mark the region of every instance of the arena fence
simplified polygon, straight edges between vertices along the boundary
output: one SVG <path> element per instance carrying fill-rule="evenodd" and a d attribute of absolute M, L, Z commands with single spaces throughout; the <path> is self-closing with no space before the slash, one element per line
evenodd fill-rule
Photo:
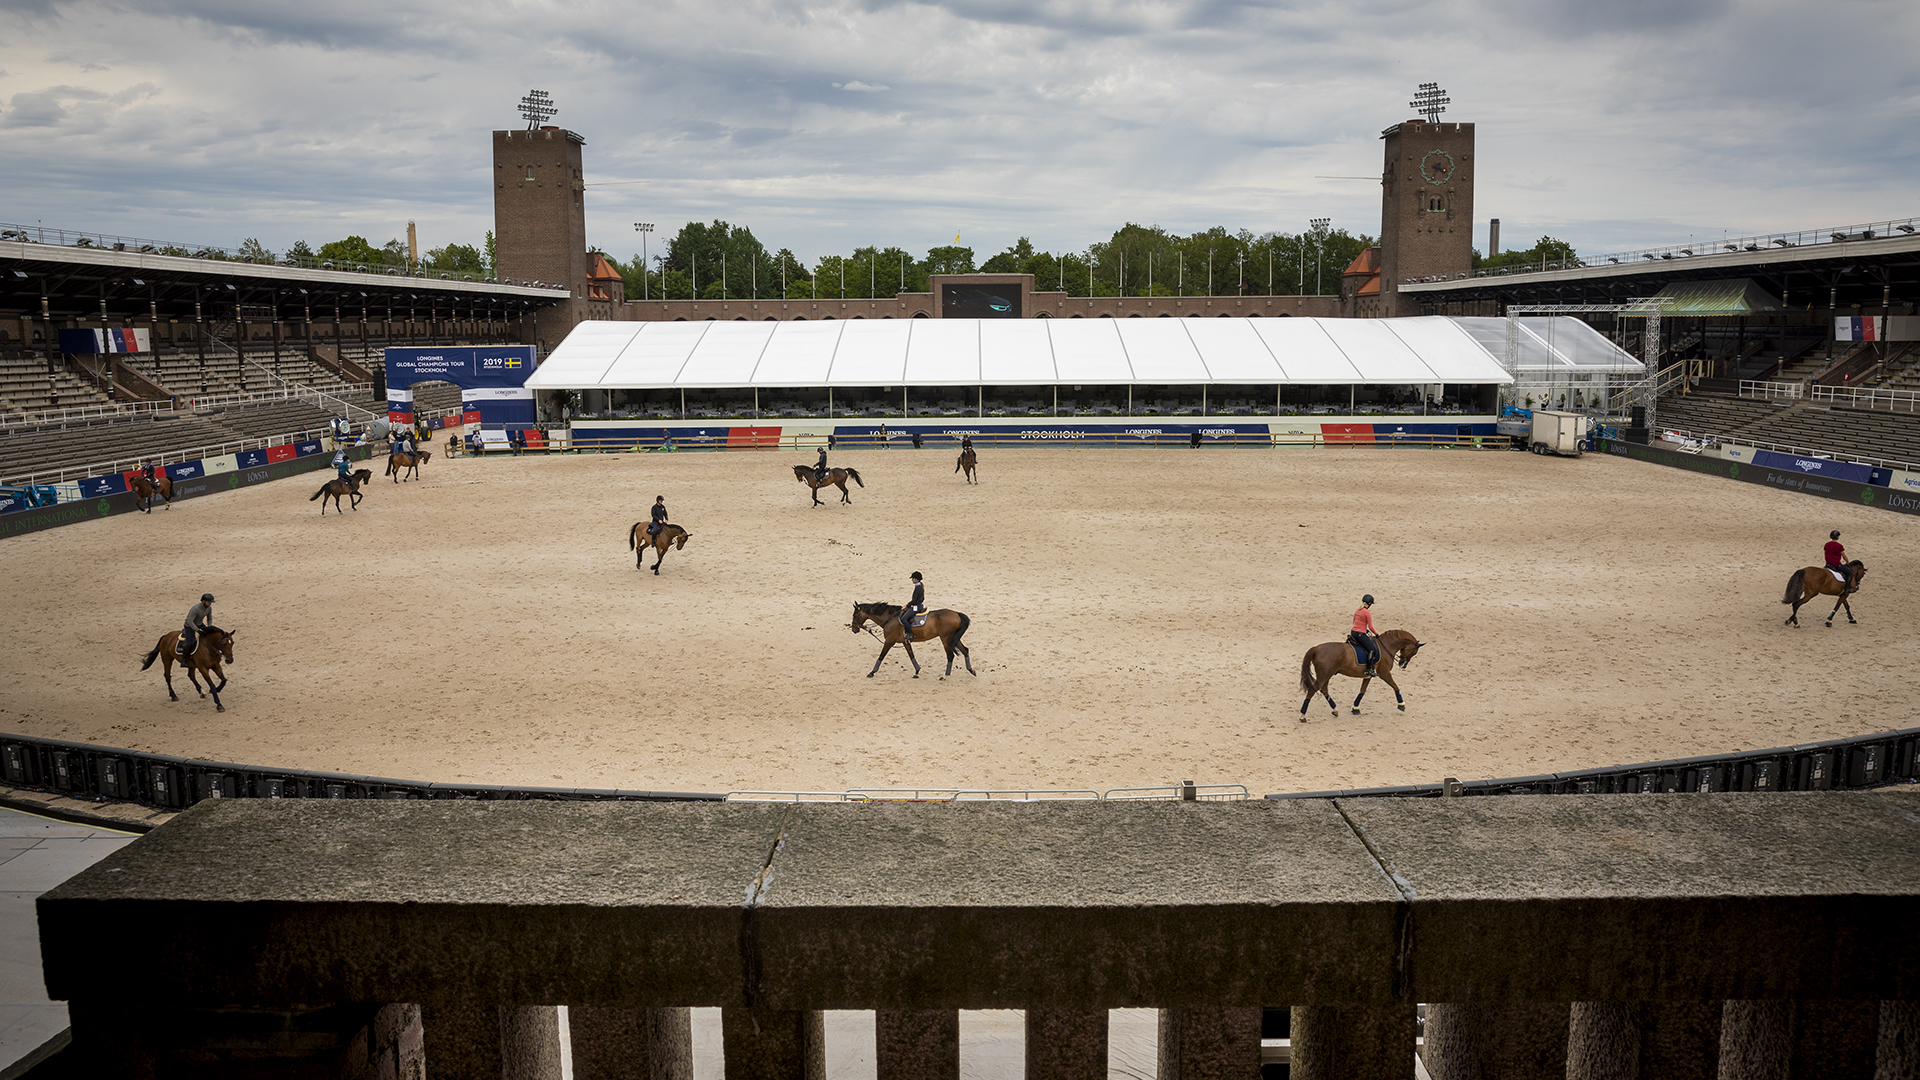
<path fill-rule="evenodd" d="M 983 432 L 970 438 L 981 449 L 1023 448 L 1050 445 L 1083 448 L 1181 448 L 1222 446 L 1264 448 L 1306 448 L 1361 447 L 1397 449 L 1509 449 L 1515 444 L 1511 437 L 1496 434 L 1370 433 L 1270 433 L 1225 432 L 1217 434 L 1175 433 L 1133 434 L 1076 432 L 1070 437 L 1037 439 L 1011 431 L 1004 433 Z M 535 432 L 528 431 L 527 452 L 683 452 L 721 450 L 812 450 L 829 445 L 825 436 L 782 436 L 770 433 L 763 436 L 703 435 L 597 438 L 580 435 L 534 439 Z M 836 435 L 830 449 L 954 450 L 959 440 L 949 435 L 923 435 L 918 446 L 909 432 L 890 436 Z"/>
<path fill-rule="evenodd" d="M 11 787 L 88 801 L 133 803 L 164 811 L 180 810 L 208 799 L 319 799 L 549 801 L 718 801 L 951 803 L 997 801 L 1236 801 L 1250 798 L 1244 785 L 1184 783 L 1145 788 L 1087 789 L 930 789 L 856 788 L 839 791 L 736 791 L 724 793 L 461 784 L 223 763 L 60 740 L 0 734 L 0 770 Z M 1452 795 L 1773 792 L 1845 790 L 1920 781 L 1915 762 L 1920 727 L 1777 748 L 1539 775 L 1401 786 L 1267 795 L 1268 800 L 1371 797 L 1424 798 Z"/>

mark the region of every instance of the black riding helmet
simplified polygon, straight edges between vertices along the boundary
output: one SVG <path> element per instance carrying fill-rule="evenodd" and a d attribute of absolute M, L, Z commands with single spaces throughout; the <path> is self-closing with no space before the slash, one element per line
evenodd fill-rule
<path fill-rule="evenodd" d="M 212 603 L 216 601 L 212 593 L 206 593 L 200 598 L 203 603 Z"/>
<path fill-rule="evenodd" d="M 1834 540 L 1838 540 L 1840 535 L 1839 530 L 1833 530 L 1830 534 L 1830 539 Z"/>
<path fill-rule="evenodd" d="M 1370 593 L 1362 596 L 1362 603 L 1365 605 L 1370 605 L 1375 602 L 1373 597 Z"/>

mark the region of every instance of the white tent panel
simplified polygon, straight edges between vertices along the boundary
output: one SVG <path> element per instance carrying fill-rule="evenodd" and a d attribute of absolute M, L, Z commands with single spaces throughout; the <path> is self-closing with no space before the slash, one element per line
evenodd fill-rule
<path fill-rule="evenodd" d="M 1307 318 L 1264 318 L 1247 321 L 1276 359 L 1286 382 L 1302 384 L 1343 384 L 1364 382 L 1358 371 L 1322 327 L 1320 320 Z"/>
<path fill-rule="evenodd" d="M 1052 320 L 997 320 L 979 320 L 981 381 L 989 385 L 1050 385 L 1059 381 L 1049 330 Z M 927 322 L 947 322 L 951 320 L 923 320 Z"/>
<path fill-rule="evenodd" d="M 911 331 L 904 379 L 910 385 L 978 385 L 981 380 L 981 320 L 942 320 L 926 319 L 903 322 Z"/>
<path fill-rule="evenodd" d="M 1048 323 L 1058 382 L 1076 384 L 1123 384 L 1135 381 L 1114 320 L 1108 319 L 1075 320 L 1065 319 L 1049 319 Z"/>
<path fill-rule="evenodd" d="M 601 385 L 611 388 L 642 388 L 674 385 L 693 350 L 712 323 L 674 323 L 647 323 L 615 360 L 607 372 Z"/>
<path fill-rule="evenodd" d="M 1618 347 L 1604 335 L 1582 320 L 1571 316 L 1532 318 L 1522 316 L 1523 326 L 1547 345 L 1567 367 L 1577 373 L 1645 373 L 1645 364 Z"/>
<path fill-rule="evenodd" d="M 693 350 L 677 381 L 683 387 L 723 388 L 749 386 L 756 367 L 777 323 L 765 322 L 714 322 Z"/>
<path fill-rule="evenodd" d="M 1182 327 L 1190 336 L 1214 381 L 1220 383 L 1258 383 L 1277 384 L 1285 380 L 1285 376 L 1274 356 L 1254 328 L 1256 324 L 1269 320 L 1193 318 L 1157 320 Z"/>
<path fill-rule="evenodd" d="M 1113 320 L 1131 366 L 1134 382 L 1158 384 L 1191 384 L 1211 381 L 1211 374 L 1181 320 L 1170 318 Z"/>
<path fill-rule="evenodd" d="M 797 321 L 776 323 L 777 331 L 764 350 L 752 378 L 752 385 L 762 387 L 813 387 L 825 385 L 843 327 L 852 324 L 835 320 L 823 321 Z"/>
<path fill-rule="evenodd" d="M 1431 316 L 1384 320 L 1380 322 L 1391 331 L 1431 370 L 1436 381 L 1457 384 L 1506 382 L 1504 370 L 1475 340 L 1448 317 Z"/>
<path fill-rule="evenodd" d="M 904 381 L 907 351 L 911 329 L 911 320 L 847 320 L 826 381 L 829 386 L 901 385 Z"/>
<path fill-rule="evenodd" d="M 1386 326 L 1386 320 L 1367 319 L 1322 320 L 1323 328 L 1358 371 L 1364 383 L 1430 383 L 1438 381 L 1416 353 Z"/>
<path fill-rule="evenodd" d="M 525 385 L 537 389 L 564 389 L 599 386 L 615 358 L 648 323 L 584 322 L 577 325 L 558 347 L 554 349 L 528 378 Z"/>

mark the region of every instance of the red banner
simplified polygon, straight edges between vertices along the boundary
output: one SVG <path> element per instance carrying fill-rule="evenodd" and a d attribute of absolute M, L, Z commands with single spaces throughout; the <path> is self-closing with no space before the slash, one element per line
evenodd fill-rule
<path fill-rule="evenodd" d="M 1323 441 L 1328 444 L 1348 444 L 1371 443 L 1375 441 L 1373 424 L 1336 424 L 1326 423 L 1321 425 Z"/>
<path fill-rule="evenodd" d="M 778 425 L 773 427 L 731 427 L 726 441 L 729 447 L 758 447 L 777 448 L 782 430 Z"/>
<path fill-rule="evenodd" d="M 296 450 L 294 444 L 284 444 L 266 448 L 267 459 L 269 463 L 275 463 L 292 459 L 296 456 Z"/>

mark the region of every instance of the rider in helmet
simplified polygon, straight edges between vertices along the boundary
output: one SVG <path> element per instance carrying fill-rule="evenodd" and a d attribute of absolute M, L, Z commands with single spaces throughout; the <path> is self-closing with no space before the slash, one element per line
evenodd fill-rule
<path fill-rule="evenodd" d="M 1375 599 L 1370 593 L 1362 597 L 1362 605 L 1354 614 L 1351 631 L 1346 641 L 1355 648 L 1357 657 L 1364 666 L 1364 676 L 1370 678 L 1377 677 L 1375 666 L 1379 658 L 1380 650 L 1375 635 L 1376 631 L 1371 617 L 1370 608 Z"/>
<path fill-rule="evenodd" d="M 206 592 L 196 604 L 189 609 L 184 622 L 180 640 L 179 652 L 180 656 L 191 656 L 197 647 L 199 632 L 212 627 L 211 616 L 214 595 Z"/>
<path fill-rule="evenodd" d="M 651 519 L 647 532 L 648 537 L 657 535 L 668 521 L 668 511 L 664 503 L 664 495 L 657 495 L 655 504 L 651 507 Z"/>
<path fill-rule="evenodd" d="M 815 468 L 816 481 L 818 486 L 825 486 L 828 471 L 826 447 L 822 446 L 818 450 L 818 457 Z"/>
<path fill-rule="evenodd" d="M 1824 546 L 1824 557 L 1826 567 L 1842 576 L 1843 587 L 1851 589 L 1851 571 L 1847 564 L 1844 547 L 1840 542 L 1840 532 L 1834 529 L 1830 534 L 1830 539 Z"/>
<path fill-rule="evenodd" d="M 153 460 L 149 458 L 145 460 L 141 469 L 141 474 L 146 480 L 157 488 L 158 486 L 158 470 Z"/>
<path fill-rule="evenodd" d="M 345 481 L 350 481 L 348 454 L 344 448 L 336 448 L 331 462 L 340 480 Z"/>
<path fill-rule="evenodd" d="M 913 587 L 912 597 L 902 610 L 898 618 L 905 640 L 910 643 L 913 639 L 912 619 L 918 614 L 924 614 L 926 608 L 923 579 L 920 572 L 916 571 L 909 576 Z"/>

